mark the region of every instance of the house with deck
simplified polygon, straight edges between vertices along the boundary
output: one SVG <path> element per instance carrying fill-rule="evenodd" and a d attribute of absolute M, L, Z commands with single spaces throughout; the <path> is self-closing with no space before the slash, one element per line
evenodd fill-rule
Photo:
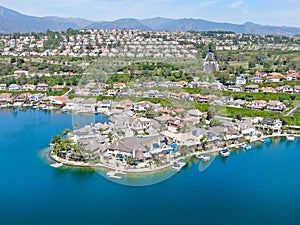
<path fill-rule="evenodd" d="M 279 119 L 263 118 L 256 123 L 258 124 L 255 124 L 255 127 L 263 130 L 264 131 L 270 131 L 278 133 L 280 133 L 282 128 L 282 121 Z"/>
<path fill-rule="evenodd" d="M 294 92 L 299 94 L 300 92 L 300 86 L 298 85 L 299 86 L 294 86 Z"/>
<path fill-rule="evenodd" d="M 259 86 L 255 84 L 253 84 L 251 85 L 245 86 L 244 91 L 247 92 L 255 92 L 253 93 L 259 92 Z"/>
<path fill-rule="evenodd" d="M 49 87 L 49 85 L 45 83 L 38 83 L 36 87 L 36 90 L 41 91 L 48 91 Z"/>
<path fill-rule="evenodd" d="M 10 93 L 0 93 L 0 106 L 7 106 L 8 104 L 12 104 L 14 102 L 14 98 L 12 94 Z"/>
<path fill-rule="evenodd" d="M 261 77 L 256 76 L 251 78 L 248 80 L 252 83 L 263 83 L 265 80 Z"/>
<path fill-rule="evenodd" d="M 268 102 L 266 108 L 268 110 L 272 111 L 281 112 L 285 110 L 286 109 L 286 105 L 279 101 L 275 100 L 271 100 L 269 101 Z"/>
<path fill-rule="evenodd" d="M 0 91 L 6 90 L 7 88 L 7 84 L 0 84 Z"/>
<path fill-rule="evenodd" d="M 21 90 L 21 86 L 17 84 L 12 84 L 8 86 L 8 90 L 11 91 L 20 91 Z"/>
<path fill-rule="evenodd" d="M 30 84 L 24 84 L 23 86 L 22 84 L 22 89 L 28 91 L 34 91 L 36 89 L 36 85 Z"/>
<path fill-rule="evenodd" d="M 261 90 L 262 92 L 269 93 L 277 93 L 277 90 L 273 87 L 262 87 Z"/>

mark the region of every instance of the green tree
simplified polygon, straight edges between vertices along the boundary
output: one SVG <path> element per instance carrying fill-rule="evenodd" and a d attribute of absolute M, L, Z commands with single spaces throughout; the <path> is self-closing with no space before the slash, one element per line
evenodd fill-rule
<path fill-rule="evenodd" d="M 206 108 L 207 115 L 207 119 L 210 120 L 215 116 L 216 112 L 216 108 L 214 106 L 210 105 Z"/>
<path fill-rule="evenodd" d="M 236 119 L 240 121 L 242 118 L 242 117 L 241 113 L 237 113 L 236 115 Z"/>
<path fill-rule="evenodd" d="M 253 61 L 249 61 L 248 63 L 248 67 L 249 69 L 254 68 L 256 67 L 256 63 Z"/>

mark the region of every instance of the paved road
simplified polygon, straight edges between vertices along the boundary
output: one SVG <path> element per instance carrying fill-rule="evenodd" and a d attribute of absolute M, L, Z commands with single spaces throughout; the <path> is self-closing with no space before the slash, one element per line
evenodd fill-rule
<path fill-rule="evenodd" d="M 300 107 L 300 104 L 299 104 L 291 110 L 286 116 L 292 116 L 296 110 Z"/>
<path fill-rule="evenodd" d="M 63 96 L 68 97 L 70 93 L 71 93 L 73 89 L 71 88 L 68 90 L 69 91 L 62 95 Z"/>

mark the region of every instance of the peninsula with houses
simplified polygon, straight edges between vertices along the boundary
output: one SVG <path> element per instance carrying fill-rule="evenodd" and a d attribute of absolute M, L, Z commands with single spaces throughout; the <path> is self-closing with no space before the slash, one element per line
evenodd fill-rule
<path fill-rule="evenodd" d="M 4 35 L 0 36 L 0 108 L 29 108 L 47 110 L 59 110 L 64 113 L 70 113 L 74 116 L 92 117 L 98 114 L 106 115 L 106 119 L 103 123 L 87 122 L 83 124 L 73 121 L 71 130 L 67 129 L 52 137 L 50 157 L 57 162 L 52 166 L 57 167 L 64 165 L 90 167 L 103 167 L 111 170 L 108 176 L 119 179 L 118 173 L 150 172 L 170 168 L 179 171 L 184 164 L 193 157 L 203 160 L 209 159 L 209 154 L 219 154 L 224 157 L 228 157 L 232 149 L 240 148 L 249 149 L 254 141 L 264 141 L 273 136 L 284 136 L 290 140 L 299 135 L 300 125 L 300 89 L 299 38 L 269 35 L 236 34 L 231 32 L 164 32 L 125 30 L 82 30 L 78 31 L 70 29 L 66 32 L 54 32 Z"/>

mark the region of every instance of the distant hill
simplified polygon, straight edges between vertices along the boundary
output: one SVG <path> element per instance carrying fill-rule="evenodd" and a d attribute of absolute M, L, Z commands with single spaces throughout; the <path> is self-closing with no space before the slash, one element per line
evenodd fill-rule
<path fill-rule="evenodd" d="M 237 33 L 266 34 L 277 34 L 290 36 L 300 34 L 300 28 L 280 26 L 272 26 L 260 25 L 249 22 L 245 23 L 241 25 L 228 23 L 223 23 L 213 22 L 205 20 L 199 19 L 186 19 L 188 18 L 180 19 L 169 19 L 158 17 L 155 18 L 139 20 L 135 19 L 123 19 L 110 22 L 102 22 L 94 23 L 88 26 L 88 28 L 97 29 L 126 29 L 128 28 L 140 30 L 170 31 L 188 31 L 192 30 L 197 31 L 231 31 Z"/>
<path fill-rule="evenodd" d="M 79 29 L 87 26 L 93 22 L 88 20 L 75 18 L 71 18 L 49 17 L 37 17 L 24 15 L 15 11 L 5 8 L 0 6 L 0 33 L 27 32 L 33 32 L 31 31 L 39 32 L 43 32 L 47 30 L 47 29 L 55 31 L 62 31 L 68 29 L 68 28 Z"/>
<path fill-rule="evenodd" d="M 125 19 L 121 19 L 110 22 L 105 21 L 103 22 L 94 23 L 84 28 L 91 29 L 101 29 L 105 30 L 118 29 L 126 29 L 145 30 L 153 30 L 152 28 L 143 23 L 140 20 L 129 18 Z"/>
<path fill-rule="evenodd" d="M 0 6 L 0 33 L 27 32 L 38 31 L 43 32 L 47 30 L 47 29 L 55 31 L 62 31 L 69 28 L 78 29 L 130 29 L 156 31 L 187 31 L 191 30 L 198 31 L 231 31 L 237 33 L 266 34 L 277 34 L 290 36 L 295 35 L 300 35 L 300 28 L 293 27 L 260 25 L 249 22 L 242 24 L 237 24 L 213 22 L 207 20 L 186 18 L 182 19 L 170 19 L 159 17 L 141 20 L 129 18 L 112 21 L 103 21 L 99 22 L 76 18 L 45 17 L 41 17 L 27 16 L 12 10 Z"/>

